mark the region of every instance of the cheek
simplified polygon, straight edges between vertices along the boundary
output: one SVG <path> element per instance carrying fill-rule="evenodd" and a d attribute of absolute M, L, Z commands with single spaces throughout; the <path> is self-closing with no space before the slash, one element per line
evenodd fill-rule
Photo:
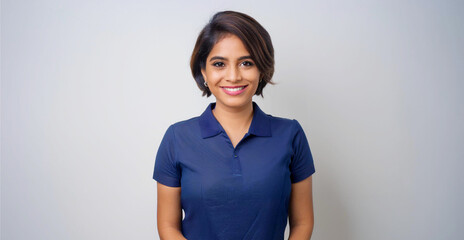
<path fill-rule="evenodd" d="M 246 72 L 246 74 L 245 75 L 248 80 L 253 81 L 259 82 L 260 75 L 259 71 L 255 70 L 257 71 L 250 71 Z"/>
<path fill-rule="evenodd" d="M 206 73 L 206 75 L 209 81 L 216 81 L 221 78 L 222 73 L 220 72 L 222 71 L 207 70 Z"/>

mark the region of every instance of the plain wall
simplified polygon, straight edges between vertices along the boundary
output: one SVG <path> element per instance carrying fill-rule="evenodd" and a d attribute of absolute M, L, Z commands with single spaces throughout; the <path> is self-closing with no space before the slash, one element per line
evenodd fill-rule
<path fill-rule="evenodd" d="M 158 239 L 156 224 L 156 183 L 152 178 L 155 155 L 163 135 L 169 125 L 201 114 L 214 97 L 202 97 L 190 74 L 189 59 L 198 33 L 216 11 L 229 9 L 249 13 L 268 30 L 274 43 L 276 63 L 275 86 L 269 85 L 264 89 L 264 98 L 255 96 L 255 100 L 267 114 L 296 119 L 302 124 L 310 144 L 316 167 L 313 183 L 315 226 L 312 240 L 464 239 L 464 178 L 461 173 L 464 169 L 464 96 L 464 3 L 460 1 L 364 1 L 360 0 L 280 1 L 114 1 L 66 1 L 48 0 L 40 1 L 2 0 L 1 5 L 1 240 L 32 239 Z"/>

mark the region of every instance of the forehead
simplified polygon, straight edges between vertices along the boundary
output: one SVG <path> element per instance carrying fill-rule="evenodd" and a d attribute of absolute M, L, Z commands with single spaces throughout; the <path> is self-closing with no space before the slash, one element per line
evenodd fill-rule
<path fill-rule="evenodd" d="M 222 36 L 221 36 L 214 46 L 213 47 L 208 57 L 219 56 L 223 56 L 225 57 L 226 55 L 232 57 L 236 56 L 240 57 L 245 55 L 249 55 L 249 53 L 245 46 L 240 38 L 235 35 L 231 34 L 226 34 Z"/>

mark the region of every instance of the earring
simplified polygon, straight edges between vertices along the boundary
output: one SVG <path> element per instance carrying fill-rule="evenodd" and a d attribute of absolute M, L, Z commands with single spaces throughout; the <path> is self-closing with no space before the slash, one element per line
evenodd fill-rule
<path fill-rule="evenodd" d="M 208 87 L 206 80 L 205 82 L 204 80 L 204 85 L 207 89 Z"/>

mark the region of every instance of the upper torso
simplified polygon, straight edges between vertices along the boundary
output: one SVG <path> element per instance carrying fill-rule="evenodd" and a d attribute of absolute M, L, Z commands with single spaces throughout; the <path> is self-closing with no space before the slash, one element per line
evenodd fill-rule
<path fill-rule="evenodd" d="M 298 129 L 294 120 L 276 117 L 266 114 L 257 108 L 258 112 L 254 116 L 249 131 L 242 136 L 236 135 L 235 140 L 231 140 L 222 127 L 214 118 L 209 108 L 215 105 L 210 105 L 201 116 L 182 121 L 172 125 L 173 152 L 175 152 L 175 163 L 179 170 L 181 191 L 181 204 L 186 216 L 182 221 L 182 231 L 185 237 L 190 240 L 206 240 L 210 239 L 221 240 L 235 240 L 239 239 L 258 240 L 282 240 L 287 222 L 288 210 L 292 179 L 292 160 L 295 155 L 295 135 Z M 312 158 L 306 153 L 306 167 L 299 169 L 294 178 L 298 180 L 315 171 L 312 165 Z M 164 181 L 160 176 L 157 180 Z"/>

